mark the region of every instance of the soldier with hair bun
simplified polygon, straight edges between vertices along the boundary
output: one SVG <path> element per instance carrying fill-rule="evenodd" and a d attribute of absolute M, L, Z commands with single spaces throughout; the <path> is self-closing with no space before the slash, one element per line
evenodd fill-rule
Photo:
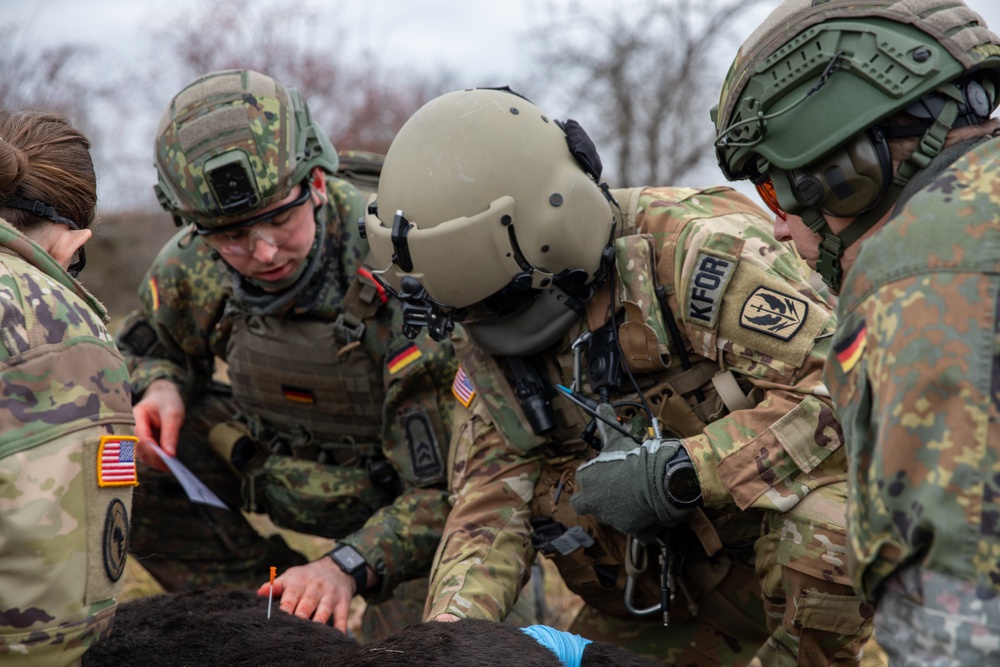
<path fill-rule="evenodd" d="M 74 279 L 85 265 L 84 244 L 91 238 L 97 194 L 89 140 L 60 114 L 42 111 L 0 112 L 0 397 L 0 664 L 45 667 L 77 664 L 85 650 L 108 635 L 114 618 L 126 560 L 132 491 L 136 483 L 135 444 L 127 368 L 106 327 L 108 319 L 103 306 Z"/>

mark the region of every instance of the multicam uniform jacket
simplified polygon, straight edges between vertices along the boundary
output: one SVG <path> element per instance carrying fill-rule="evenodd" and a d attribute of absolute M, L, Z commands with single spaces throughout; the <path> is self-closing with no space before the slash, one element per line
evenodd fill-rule
<path fill-rule="evenodd" d="M 326 264 L 301 297 L 278 313 L 279 319 L 304 325 L 299 357 L 287 362 L 300 377 L 295 386 L 258 387 L 258 379 L 237 377 L 234 358 L 251 364 L 255 352 L 236 349 L 231 344 L 239 327 L 267 329 L 267 321 L 255 319 L 235 295 L 231 272 L 204 241 L 183 229 L 160 253 L 140 290 L 141 317 L 153 327 L 158 343 L 153 354 L 130 358 L 132 384 L 137 395 L 158 378 L 171 379 L 190 397 L 210 378 L 215 358 L 228 359 L 237 403 L 242 394 L 237 382 L 254 383 L 254 392 L 278 392 L 278 397 L 238 406 L 251 422 L 266 410 L 266 426 L 293 433 L 304 424 L 329 425 L 346 442 L 376 442 L 399 476 L 403 491 L 364 522 L 364 526 L 348 535 L 328 535 L 355 547 L 382 577 L 381 586 L 367 592 L 371 598 L 387 597 L 398 583 L 427 572 L 449 508 L 446 500 L 444 463 L 452 401 L 446 399 L 455 367 L 451 342 L 438 343 L 423 337 L 411 342 L 401 334 L 402 317 L 397 303 L 386 298 L 370 279 L 356 280 L 368 270 L 362 264 L 368 250 L 355 225 L 365 203 L 355 188 L 345 181 L 328 176 L 329 203 L 317 210 L 317 223 L 325 221 L 328 233 Z M 362 284 L 374 306 L 358 341 L 308 340 L 312 333 L 329 337 L 339 317 L 345 314 L 345 298 Z M 361 347 L 361 361 L 374 369 L 372 377 L 353 379 L 355 389 L 324 390 L 320 360 L 333 354 L 350 359 Z M 362 410 L 373 431 L 352 439 L 350 415 Z M 291 348 L 292 343 L 278 334 L 272 346 Z M 383 396 L 378 405 L 366 405 L 371 396 Z M 342 425 L 329 412 L 346 415 Z M 291 517 L 299 508 L 284 508 Z"/>
<path fill-rule="evenodd" d="M 127 369 L 107 330 L 105 309 L 40 248 L 0 219 L 0 392 L 4 404 L 0 412 L 0 664 L 46 666 L 75 664 L 88 647 L 105 636 L 111 628 L 125 563 L 132 490 L 136 479 L 133 427 Z"/>
<path fill-rule="evenodd" d="M 859 611 L 860 601 L 851 593 L 843 555 L 845 461 L 840 430 L 820 375 L 835 321 L 825 302 L 810 286 L 795 253 L 773 239 L 771 222 L 743 196 L 729 189 L 649 188 L 613 191 L 621 207 L 614 278 L 619 336 L 628 364 L 669 435 L 678 435 L 694 463 L 704 498 L 704 510 L 723 543 L 757 538 L 771 530 L 764 568 L 795 570 L 810 580 L 837 584 L 827 601 L 848 610 L 850 621 L 825 631 L 854 637 L 837 641 L 856 652 L 871 630 Z M 589 418 L 563 396 L 550 393 L 558 427 L 542 437 L 531 432 L 499 360 L 470 345 L 460 348 L 461 369 L 455 383 L 465 421 L 457 417 L 451 452 L 453 508 L 435 563 L 426 617 L 448 612 L 463 617 L 503 618 L 533 557 L 529 518 L 543 513 L 568 524 L 572 469 L 595 454 L 579 438 Z M 582 332 L 599 330 L 608 320 L 609 293 L 606 285 L 589 302 L 585 318 L 538 362 L 549 386 L 573 382 L 573 343 Z M 747 405 L 727 413 L 710 379 L 722 370 L 732 371 Z M 656 289 L 662 287 L 677 322 L 692 370 L 678 375 L 680 363 Z M 775 621 L 790 628 L 819 623 L 807 608 L 796 618 L 798 599 L 790 599 Z M 613 601 L 576 587 L 587 602 L 612 613 L 620 610 L 620 590 Z M 770 618 L 764 637 L 774 631 L 778 643 L 797 645 L 796 630 L 775 629 Z M 611 402 L 637 399 L 627 382 L 610 394 Z M 706 553 L 712 553 L 712 530 L 692 527 Z M 783 595 L 776 580 L 789 575 L 768 574 L 763 586 L 767 594 Z M 591 524 L 587 530 L 596 538 L 613 530 Z M 566 582 L 581 578 L 564 570 L 556 558 Z M 764 658 L 764 664 L 782 664 L 786 658 Z M 748 604 L 760 605 L 759 588 Z M 692 398 L 696 389 L 704 393 L 704 402 Z"/>
<path fill-rule="evenodd" d="M 946 587 L 939 600 L 928 590 L 926 603 L 954 613 L 966 613 L 965 603 L 981 608 L 1000 593 L 1000 439 L 998 403 L 1000 374 L 1000 232 L 996 186 L 1000 170 L 1000 139 L 992 139 L 975 147 L 936 176 L 878 234 L 866 241 L 846 279 L 838 307 L 841 319 L 825 374 L 844 426 L 850 460 L 850 557 L 855 586 L 866 600 L 876 601 L 888 579 L 909 564 L 943 579 Z"/>

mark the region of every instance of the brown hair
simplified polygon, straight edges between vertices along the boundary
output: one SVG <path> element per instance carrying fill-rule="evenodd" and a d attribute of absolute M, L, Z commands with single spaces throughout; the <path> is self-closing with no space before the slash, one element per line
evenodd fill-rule
<path fill-rule="evenodd" d="M 961 127 L 950 130 L 945 137 L 944 148 L 964 140 L 973 138 L 991 136 L 1000 126 L 1000 121 L 991 118 L 979 124 Z M 888 143 L 891 157 L 896 162 L 901 163 L 908 159 L 915 151 L 920 140 L 920 136 L 889 139 Z M 905 125 L 913 122 L 911 117 L 903 113 L 890 117 L 887 124 L 892 125 Z"/>
<path fill-rule="evenodd" d="M 58 214 L 76 222 L 80 228 L 88 228 L 94 220 L 97 196 L 95 171 L 89 150 L 91 145 L 86 136 L 59 113 L 48 111 L 34 111 L 12 112 L 0 110 L 0 216 L 19 230 L 25 231 L 42 223 L 45 219 L 24 210 L 3 206 L 2 202 L 14 197 L 40 201 L 53 207 Z"/>

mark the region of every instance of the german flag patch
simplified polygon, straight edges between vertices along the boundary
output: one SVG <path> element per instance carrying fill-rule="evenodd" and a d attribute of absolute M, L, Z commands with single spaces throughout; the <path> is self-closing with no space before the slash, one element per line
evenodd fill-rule
<path fill-rule="evenodd" d="M 316 400 L 314 393 L 308 389 L 286 385 L 282 385 L 281 388 L 285 399 L 289 401 L 304 404 L 311 405 L 315 404 Z"/>
<path fill-rule="evenodd" d="M 850 335 L 834 347 L 834 351 L 844 374 L 849 373 L 854 367 L 860 359 L 865 351 L 867 333 L 866 324 L 863 320 L 856 330 Z"/>
<path fill-rule="evenodd" d="M 387 367 L 390 374 L 394 374 L 423 356 L 420 350 L 415 344 L 410 344 L 402 350 L 395 354 L 391 355 L 387 363 Z"/>

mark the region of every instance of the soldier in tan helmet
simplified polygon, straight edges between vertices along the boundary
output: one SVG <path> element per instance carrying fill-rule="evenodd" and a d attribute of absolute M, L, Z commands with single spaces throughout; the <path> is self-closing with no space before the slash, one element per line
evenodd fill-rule
<path fill-rule="evenodd" d="M 857 592 L 876 608 L 876 632 L 893 665 L 943 666 L 1000 664 L 1000 439 L 998 401 L 1000 385 L 999 287 L 1000 221 L 998 122 L 989 117 L 997 105 L 1000 74 L 1000 40 L 961 0 L 887 0 L 814 2 L 789 0 L 778 7 L 738 51 L 714 113 L 719 164 L 729 179 L 751 179 L 776 215 L 775 236 L 792 242 L 838 295 L 839 324 L 824 373 L 845 432 L 850 472 L 848 562 Z"/>
<path fill-rule="evenodd" d="M 437 555 L 425 614 L 429 619 L 502 618 L 513 603 L 536 552 L 554 561 L 566 583 L 586 603 L 570 630 L 587 638 L 613 641 L 672 665 L 857 664 L 871 631 L 871 610 L 852 591 L 844 558 L 846 469 L 841 433 L 820 376 L 835 320 L 821 297 L 811 288 L 794 253 L 771 236 L 772 221 L 747 199 L 729 188 L 656 187 L 608 189 L 594 145 L 575 121 L 560 122 L 507 88 L 451 92 L 428 103 L 405 124 L 388 150 L 377 195 L 370 199 L 365 224 L 377 274 L 403 301 L 408 334 L 426 325 L 434 337 L 445 338 L 453 322 L 461 322 L 469 340 L 459 346 L 460 369 L 455 378 L 456 413 L 449 468 L 453 508 Z"/>

